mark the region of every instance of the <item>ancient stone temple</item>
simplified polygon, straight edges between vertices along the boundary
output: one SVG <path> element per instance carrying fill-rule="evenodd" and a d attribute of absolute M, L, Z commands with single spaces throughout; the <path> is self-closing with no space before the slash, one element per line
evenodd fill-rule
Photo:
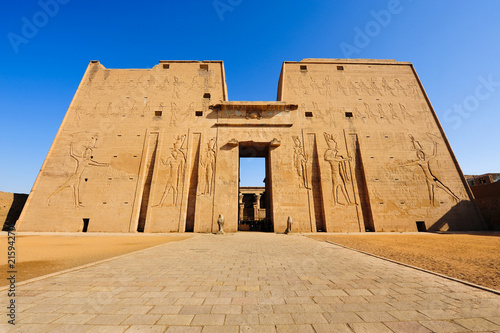
<path fill-rule="evenodd" d="M 266 221 L 270 230 L 283 233 L 291 216 L 293 232 L 332 232 L 462 230 L 483 229 L 484 225 L 460 168 L 412 64 L 386 60 L 306 59 L 299 62 L 284 62 L 278 84 L 277 101 L 263 102 L 229 101 L 222 61 L 162 61 L 151 69 L 107 69 L 97 61 L 91 61 L 87 69 L 38 176 L 17 226 L 22 231 L 179 232 L 216 232 L 218 215 L 224 215 L 226 232 L 237 232 L 244 212 L 240 212 L 245 192 L 239 189 L 239 157 L 263 157 L 267 160 L 265 189 L 252 195 L 265 195 L 265 199 L 250 198 L 254 215 Z"/>

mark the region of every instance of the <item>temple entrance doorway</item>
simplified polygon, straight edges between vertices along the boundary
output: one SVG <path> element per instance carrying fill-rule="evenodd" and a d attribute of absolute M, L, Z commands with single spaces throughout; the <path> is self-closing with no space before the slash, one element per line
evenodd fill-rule
<path fill-rule="evenodd" d="M 238 231 L 250 231 L 273 232 L 274 230 L 270 212 L 271 194 L 269 171 L 269 148 L 267 144 L 261 144 L 253 142 L 245 143 L 240 142 L 239 151 L 239 171 L 238 226 Z"/>

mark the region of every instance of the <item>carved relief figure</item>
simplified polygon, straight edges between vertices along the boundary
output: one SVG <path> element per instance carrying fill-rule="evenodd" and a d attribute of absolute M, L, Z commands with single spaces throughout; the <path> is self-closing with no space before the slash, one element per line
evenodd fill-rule
<path fill-rule="evenodd" d="M 70 143 L 70 155 L 76 162 L 76 166 L 75 170 L 72 175 L 47 198 L 47 203 L 50 207 L 51 200 L 53 196 L 59 193 L 63 190 L 67 188 L 72 188 L 74 203 L 75 207 L 84 207 L 80 202 L 79 191 L 82 176 L 85 170 L 89 166 L 101 166 L 99 167 L 109 166 L 109 163 L 104 163 L 98 162 L 93 160 L 92 154 L 93 150 L 96 146 L 98 138 L 98 134 L 94 134 L 89 143 L 85 147 L 81 155 L 78 155 L 74 152 L 73 143 Z"/>
<path fill-rule="evenodd" d="M 387 82 L 385 78 L 382 78 L 382 86 L 383 90 L 387 96 L 387 93 L 389 93 L 393 96 L 396 96 L 394 90 Z"/>
<path fill-rule="evenodd" d="M 369 96 L 372 96 L 372 92 L 370 88 L 367 87 L 365 83 L 361 80 L 359 82 L 359 86 L 362 92 L 364 93 L 368 93 Z"/>
<path fill-rule="evenodd" d="M 359 96 L 359 88 L 355 86 L 355 85 L 352 81 L 348 81 L 348 88 L 351 95 L 354 93 L 355 95 Z"/>
<path fill-rule="evenodd" d="M 402 124 L 403 122 L 399 117 L 395 110 L 394 109 L 394 105 L 391 103 L 389 103 L 389 111 L 391 115 L 391 118 L 395 120 L 396 119 L 398 119 Z"/>
<path fill-rule="evenodd" d="M 299 188 L 309 188 L 308 182 L 307 169 L 307 163 L 308 157 L 300 140 L 298 136 L 292 136 L 293 140 L 295 144 L 294 149 L 294 166 L 296 170 L 297 174 L 299 178 Z"/>
<path fill-rule="evenodd" d="M 313 90 L 318 91 L 319 94 L 322 95 L 323 95 L 322 89 L 321 88 L 313 77 L 311 75 L 310 80 L 311 78 L 311 82 L 310 84 Z"/>
<path fill-rule="evenodd" d="M 394 84 L 396 88 L 398 96 L 403 96 L 401 95 L 407 96 L 407 94 L 405 90 L 401 85 L 399 79 L 395 79 L 394 82 Z"/>
<path fill-rule="evenodd" d="M 171 102 L 171 112 L 170 125 L 171 127 L 175 127 L 177 123 L 177 115 L 179 111 L 179 110 L 176 103 L 175 102 Z"/>
<path fill-rule="evenodd" d="M 166 169 L 167 173 L 167 179 L 165 189 L 163 193 L 159 203 L 152 207 L 165 206 L 165 202 L 169 194 L 172 193 L 172 205 L 177 207 L 178 203 L 178 196 L 179 186 L 183 180 L 186 158 L 182 147 L 186 138 L 186 135 L 182 135 L 177 137 L 171 149 L 171 155 L 166 159 L 161 159 L 162 166 Z"/>
<path fill-rule="evenodd" d="M 200 173 L 199 178 L 200 182 L 199 187 L 199 195 L 211 195 L 213 190 L 213 182 L 216 157 L 216 138 L 214 137 L 208 142 L 207 147 L 205 152 L 205 156 L 200 157 Z"/>
<path fill-rule="evenodd" d="M 413 116 L 406 110 L 405 104 L 399 103 L 400 109 L 404 119 L 406 120 L 408 118 L 413 124 L 414 122 Z"/>
<path fill-rule="evenodd" d="M 303 95 L 307 95 L 308 93 L 307 88 L 304 84 L 303 79 L 304 78 L 300 77 L 298 79 L 298 85 L 299 87 L 302 91 Z"/>
<path fill-rule="evenodd" d="M 378 122 L 378 117 L 372 112 L 368 103 L 364 103 L 365 109 L 365 113 L 368 118 L 373 118 L 377 124 Z"/>
<path fill-rule="evenodd" d="M 371 84 L 371 88 L 373 93 L 382 96 L 382 94 L 380 90 L 375 81 L 372 80 Z"/>
<path fill-rule="evenodd" d="M 455 194 L 434 175 L 430 166 L 430 161 L 437 157 L 437 146 L 438 144 L 430 134 L 428 134 L 429 138 L 433 141 L 433 152 L 431 156 L 427 155 L 424 151 L 422 146 L 419 141 L 415 140 L 413 136 L 410 133 L 409 137 L 412 143 L 412 150 L 415 150 L 418 159 L 402 165 L 405 166 L 418 165 L 421 169 L 425 177 L 428 190 L 429 198 L 431 205 L 436 206 L 435 201 L 435 189 L 437 188 L 442 190 L 452 198 L 455 202 L 459 202 L 461 200 Z"/>
<path fill-rule="evenodd" d="M 408 86 L 410 90 L 410 92 L 413 97 L 413 98 L 418 99 L 419 97 L 418 87 L 416 83 L 415 82 L 411 82 L 413 83 L 408 84 Z"/>
<path fill-rule="evenodd" d="M 347 162 L 351 160 L 351 157 L 345 158 L 339 154 L 338 156 L 337 142 L 334 140 L 332 135 L 325 132 L 324 131 L 324 135 L 328 148 L 325 153 L 324 158 L 329 163 L 331 168 L 332 186 L 334 202 L 334 205 L 340 204 L 341 205 L 346 205 L 339 201 L 339 188 L 348 206 L 349 205 L 353 205 L 349 197 L 346 185 L 346 181 L 350 181 L 348 174 L 348 167 Z"/>
<path fill-rule="evenodd" d="M 347 95 L 348 97 L 349 93 L 344 85 L 338 80 L 336 82 L 337 87 L 337 91 L 341 91 L 346 97 Z"/>
<path fill-rule="evenodd" d="M 288 76 L 287 77 L 287 88 L 291 90 L 293 94 L 293 95 L 297 95 L 297 90 L 293 82 L 293 81 L 292 77 Z"/>
<path fill-rule="evenodd" d="M 322 84 L 325 90 L 325 92 L 326 96 L 330 96 L 332 95 L 331 86 L 330 76 L 328 74 L 325 78 L 324 82 Z"/>
<path fill-rule="evenodd" d="M 173 98 L 178 99 L 180 98 L 180 87 L 182 83 L 182 82 L 179 81 L 178 77 L 174 76 L 173 87 Z"/>

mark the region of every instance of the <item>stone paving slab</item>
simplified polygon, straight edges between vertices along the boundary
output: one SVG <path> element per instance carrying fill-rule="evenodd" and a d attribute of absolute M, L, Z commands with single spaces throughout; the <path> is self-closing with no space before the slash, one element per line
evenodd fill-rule
<path fill-rule="evenodd" d="M 92 266 L 17 286 L 17 326 L 8 325 L 5 313 L 0 324 L 0 332 L 247 332 L 500 332 L 500 296 L 437 276 L 376 258 L 331 244 L 314 240 L 301 235 L 291 235 L 256 233 L 238 233 L 225 235 L 196 235 L 192 238 L 144 250 Z M 4 289 L 0 298 L 4 310 L 9 300 Z"/>

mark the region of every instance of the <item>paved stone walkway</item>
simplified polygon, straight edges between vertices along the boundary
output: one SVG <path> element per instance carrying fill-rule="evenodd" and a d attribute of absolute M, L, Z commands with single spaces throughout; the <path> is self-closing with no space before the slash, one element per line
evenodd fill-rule
<path fill-rule="evenodd" d="M 238 233 L 223 236 L 201 235 L 182 241 L 169 243 L 93 266 L 19 286 L 17 300 L 18 308 L 16 329 L 6 324 L 5 315 L 0 326 L 0 332 L 204 332 L 471 332 L 500 332 L 500 296 L 439 277 L 299 235 L 286 235 L 255 233 Z M 2 309 L 7 303 L 6 292 L 2 291 Z"/>

